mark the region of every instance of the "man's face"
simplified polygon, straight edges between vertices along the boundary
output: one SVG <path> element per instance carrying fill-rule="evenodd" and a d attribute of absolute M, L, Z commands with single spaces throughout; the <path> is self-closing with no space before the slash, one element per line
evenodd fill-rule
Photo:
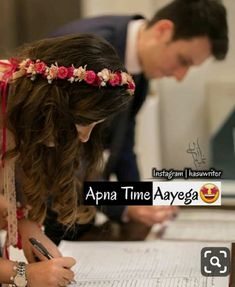
<path fill-rule="evenodd" d="M 177 80 L 180 81 L 184 78 L 188 71 L 191 66 L 197 66 L 201 64 L 208 58 L 211 56 L 211 45 L 209 39 L 206 37 L 198 37 L 192 38 L 188 40 L 181 39 L 174 41 L 171 40 L 169 35 L 168 39 L 165 37 L 150 41 L 146 48 L 145 52 L 142 57 L 141 62 L 144 73 L 147 78 L 152 78 L 173 77 Z"/>

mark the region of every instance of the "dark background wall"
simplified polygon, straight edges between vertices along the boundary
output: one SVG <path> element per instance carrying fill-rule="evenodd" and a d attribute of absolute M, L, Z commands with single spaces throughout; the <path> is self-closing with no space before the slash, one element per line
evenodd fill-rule
<path fill-rule="evenodd" d="M 7 57 L 15 47 L 19 46 L 20 44 L 45 37 L 52 31 L 58 27 L 81 16 L 81 0 L 0 0 L 0 58 Z"/>

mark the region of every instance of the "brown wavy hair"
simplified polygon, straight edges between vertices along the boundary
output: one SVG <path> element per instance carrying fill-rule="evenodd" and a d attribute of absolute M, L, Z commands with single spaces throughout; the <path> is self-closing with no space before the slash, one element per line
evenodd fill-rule
<path fill-rule="evenodd" d="M 108 118 L 128 106 L 131 97 L 125 86 L 118 86 L 94 87 L 83 82 L 71 83 L 65 80 L 55 80 L 49 85 L 46 79 L 38 77 L 34 82 L 24 76 L 13 81 L 10 85 L 9 89 L 7 119 L 7 127 L 13 134 L 16 146 L 9 154 L 9 156 L 17 156 L 17 164 L 20 168 L 21 172 L 22 192 L 26 202 L 32 207 L 29 214 L 30 219 L 39 222 L 44 221 L 49 198 L 51 203 L 51 207 L 58 215 L 58 221 L 70 226 L 76 222 L 84 224 L 94 216 L 94 208 L 82 205 L 82 189 L 84 181 L 92 178 L 96 171 L 101 166 L 102 151 L 99 125 L 95 127 L 88 142 L 81 144 L 74 124 L 87 125 L 100 120 Z M 105 40 L 89 34 L 82 34 L 42 40 L 26 45 L 19 50 L 16 57 L 21 60 L 29 58 L 33 60 L 39 59 L 45 62 L 48 66 L 57 62 L 59 66 L 71 66 L 72 64 L 76 67 L 87 65 L 87 69 L 98 72 L 105 68 L 115 71 L 126 71 L 113 48 Z M 53 148 L 47 145 L 53 140 Z"/>

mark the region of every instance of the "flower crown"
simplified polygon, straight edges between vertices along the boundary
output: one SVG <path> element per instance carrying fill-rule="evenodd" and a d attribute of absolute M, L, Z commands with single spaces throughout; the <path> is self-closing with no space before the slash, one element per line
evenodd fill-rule
<path fill-rule="evenodd" d="M 38 74 L 47 79 L 48 83 L 51 84 L 53 80 L 59 79 L 62 80 L 68 80 L 70 83 L 83 81 L 90 85 L 100 87 L 104 87 L 108 85 L 115 87 L 116 86 L 122 86 L 126 85 L 128 90 L 130 94 L 134 94 L 135 88 L 135 84 L 132 78 L 128 73 L 120 71 L 112 72 L 106 68 L 97 73 L 92 70 L 87 70 L 87 64 L 83 67 L 81 66 L 77 68 L 73 66 L 68 67 L 60 66 L 56 63 L 48 66 L 43 61 L 39 60 L 33 61 L 30 59 L 26 59 L 18 64 L 18 71 L 21 75 L 25 75 L 29 76 L 31 80 L 35 80 Z"/>

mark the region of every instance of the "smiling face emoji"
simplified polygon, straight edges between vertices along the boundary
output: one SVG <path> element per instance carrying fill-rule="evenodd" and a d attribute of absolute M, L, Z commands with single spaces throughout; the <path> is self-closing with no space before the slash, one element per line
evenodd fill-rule
<path fill-rule="evenodd" d="M 200 196 L 203 201 L 207 203 L 213 203 L 218 199 L 219 195 L 219 190 L 217 186 L 211 183 L 210 183 L 203 185 L 200 190 Z"/>

